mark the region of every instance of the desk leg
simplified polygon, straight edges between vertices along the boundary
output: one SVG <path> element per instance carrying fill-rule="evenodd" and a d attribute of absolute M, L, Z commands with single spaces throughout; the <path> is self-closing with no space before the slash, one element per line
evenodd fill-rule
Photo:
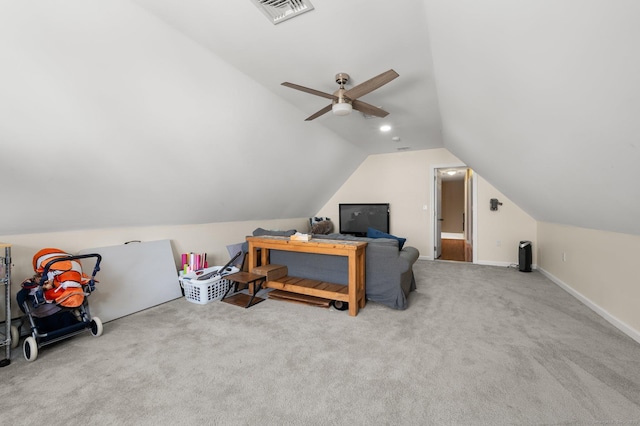
<path fill-rule="evenodd" d="M 365 261 L 366 257 L 364 249 L 357 254 L 358 261 L 358 278 L 358 294 L 359 308 L 364 308 L 366 301 L 366 266 Z"/>
<path fill-rule="evenodd" d="M 356 253 L 351 253 L 348 258 L 348 285 L 349 307 L 349 316 L 357 316 L 359 308 L 358 291 L 359 284 L 358 275 L 358 261 Z"/>

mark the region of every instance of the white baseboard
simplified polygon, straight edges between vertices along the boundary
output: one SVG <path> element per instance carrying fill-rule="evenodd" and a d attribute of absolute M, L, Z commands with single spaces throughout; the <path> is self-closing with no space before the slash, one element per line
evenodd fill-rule
<path fill-rule="evenodd" d="M 619 330 L 630 337 L 637 342 L 640 343 L 640 332 L 634 329 L 622 321 L 621 321 L 580 293 L 544 269 L 540 268 L 540 272 L 563 289 L 576 298 Z"/>
<path fill-rule="evenodd" d="M 492 266 L 509 267 L 511 266 L 518 270 L 518 263 L 497 261 L 477 261 L 476 264 L 481 265 Z M 531 266 L 532 270 L 536 270 L 537 269 L 537 265 L 536 264 L 532 264 Z"/>
<path fill-rule="evenodd" d="M 477 261 L 479 262 L 475 262 L 475 264 L 489 266 L 495 266 L 504 267 L 515 266 L 517 269 L 517 263 L 508 262 L 492 261 Z M 420 255 L 418 259 L 423 260 L 434 260 L 433 256 L 426 256 Z M 532 264 L 532 266 L 531 266 L 533 270 L 537 269 L 537 265 L 536 264 Z M 465 262 L 468 263 L 472 263 L 470 262 Z"/>
<path fill-rule="evenodd" d="M 506 262 L 491 261 L 486 261 L 480 260 L 475 263 L 479 265 L 494 266 L 509 267 L 510 265 L 514 265 L 514 263 Z"/>

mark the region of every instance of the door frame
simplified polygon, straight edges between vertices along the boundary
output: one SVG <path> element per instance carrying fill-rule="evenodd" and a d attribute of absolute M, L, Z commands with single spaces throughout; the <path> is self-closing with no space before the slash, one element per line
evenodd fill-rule
<path fill-rule="evenodd" d="M 431 238 L 429 247 L 433 248 L 433 252 L 431 257 L 435 260 L 436 234 L 436 223 L 437 201 L 436 197 L 437 187 L 437 170 L 445 168 L 467 168 L 473 170 L 468 166 L 461 162 L 436 164 L 430 166 L 430 178 L 431 197 L 430 232 Z M 477 248 L 478 244 L 477 235 L 478 230 L 477 197 L 478 184 L 477 175 L 474 171 L 470 178 L 471 190 L 471 196 L 472 230 L 471 234 L 472 252 L 472 263 L 477 263 L 478 257 Z"/>

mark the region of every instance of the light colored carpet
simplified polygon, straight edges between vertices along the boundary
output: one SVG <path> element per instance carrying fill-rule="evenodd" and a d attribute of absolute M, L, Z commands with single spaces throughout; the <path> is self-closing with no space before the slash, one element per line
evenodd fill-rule
<path fill-rule="evenodd" d="M 105 324 L 104 336 L 96 338 L 87 333 L 41 349 L 38 360 L 26 363 L 19 349 L 14 351 L 11 365 L 0 370 L 0 412 L 3 424 L 20 425 L 181 425 L 204 424 L 237 425 L 568 425 L 640 424 L 640 346 L 536 271 L 525 274 L 514 269 L 457 263 L 419 260 L 414 269 L 419 284 L 406 311 L 396 311 L 371 302 L 354 318 L 344 312 L 270 300 L 245 310 L 219 301 L 200 306 L 181 299 Z"/>

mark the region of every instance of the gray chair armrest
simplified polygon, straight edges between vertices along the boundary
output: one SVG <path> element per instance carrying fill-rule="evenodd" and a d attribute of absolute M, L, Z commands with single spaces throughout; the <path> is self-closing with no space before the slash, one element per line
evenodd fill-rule
<path fill-rule="evenodd" d="M 405 246 L 399 253 L 399 257 L 403 260 L 407 262 L 407 270 L 412 267 L 412 265 L 416 262 L 419 257 L 419 252 L 417 248 L 410 246 Z"/>

